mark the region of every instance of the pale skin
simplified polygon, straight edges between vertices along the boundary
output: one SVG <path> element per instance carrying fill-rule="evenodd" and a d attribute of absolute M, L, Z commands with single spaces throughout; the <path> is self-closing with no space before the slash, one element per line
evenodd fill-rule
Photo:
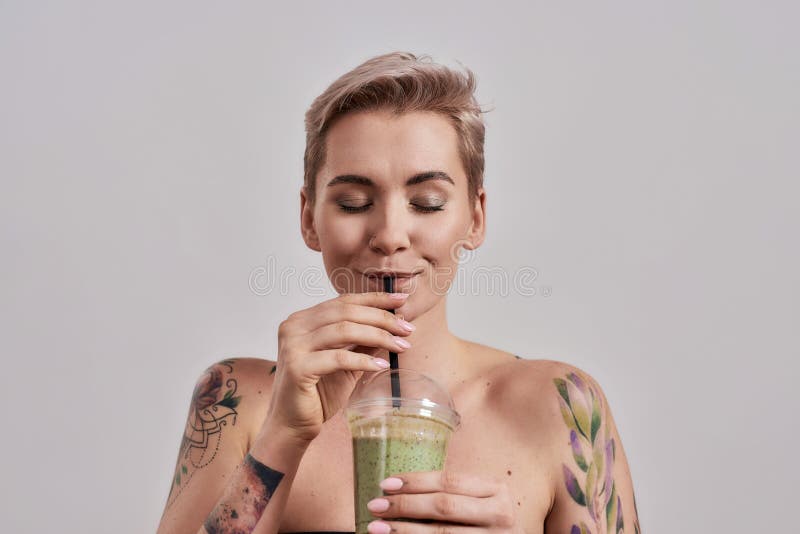
<path fill-rule="evenodd" d="M 458 263 L 454 250 L 478 248 L 486 237 L 486 193 L 480 188 L 471 202 L 455 130 L 444 116 L 417 112 L 397 116 L 377 111 L 345 115 L 328 132 L 325 164 L 317 176 L 315 203 L 301 190 L 301 234 L 308 247 L 321 253 L 330 280 L 341 296 L 292 314 L 279 326 L 277 360 L 237 359 L 232 374 L 238 381 L 237 423 L 224 428 L 225 437 L 213 462 L 191 474 L 191 482 L 166 508 L 158 532 L 207 532 L 200 526 L 214 510 L 230 510 L 244 483 L 237 474 L 247 453 L 283 475 L 260 517 L 250 518 L 255 533 L 333 530 L 353 531 L 353 485 L 350 438 L 341 411 L 359 375 L 385 367 L 389 350 L 399 353 L 401 365 L 430 375 L 450 391 L 463 420 L 452 440 L 444 472 L 400 473 L 384 482 L 385 497 L 369 503 L 376 520 L 370 526 L 370 532 L 498 532 L 569 533 L 584 524 L 592 533 L 605 532 L 605 521 L 576 501 L 574 485 L 565 485 L 564 466 L 570 467 L 582 488 L 595 488 L 575 461 L 575 438 L 565 420 L 554 381 L 577 372 L 598 399 L 598 435 L 615 441 L 615 460 L 608 463 L 626 532 L 634 532 L 636 517 L 630 473 L 611 411 L 598 384 L 589 375 L 562 362 L 519 360 L 509 353 L 459 338 L 448 330 L 446 281 L 454 279 Z M 367 269 L 386 268 L 419 272 L 412 283 L 398 285 L 399 299 L 385 294 L 362 274 Z M 439 178 L 408 185 L 409 178 L 435 172 Z M 337 185 L 327 185 L 341 175 L 368 178 L 369 183 L 340 180 Z M 392 522 L 397 517 L 428 519 L 433 523 Z M 568 408 L 581 414 L 580 400 Z M 397 338 L 411 345 L 399 346 Z"/>

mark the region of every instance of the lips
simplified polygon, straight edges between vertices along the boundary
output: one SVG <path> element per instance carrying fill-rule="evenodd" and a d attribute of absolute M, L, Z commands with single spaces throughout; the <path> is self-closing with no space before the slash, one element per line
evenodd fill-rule
<path fill-rule="evenodd" d="M 399 271 L 383 270 L 381 271 L 371 271 L 368 273 L 363 273 L 366 277 L 379 279 L 390 276 L 398 279 L 407 278 L 411 278 L 417 275 L 422 271 Z"/>
<path fill-rule="evenodd" d="M 407 279 L 411 278 L 417 274 L 408 273 L 406 274 L 377 274 L 375 275 L 371 274 L 366 276 L 372 279 L 381 279 L 389 277 L 395 278 L 396 280 Z"/>
<path fill-rule="evenodd" d="M 413 290 L 418 276 L 423 271 L 373 271 L 368 274 L 362 273 L 366 278 L 368 282 L 367 290 L 374 291 L 383 291 L 383 278 L 391 275 L 394 279 L 394 287 L 395 291 L 406 292 Z"/>

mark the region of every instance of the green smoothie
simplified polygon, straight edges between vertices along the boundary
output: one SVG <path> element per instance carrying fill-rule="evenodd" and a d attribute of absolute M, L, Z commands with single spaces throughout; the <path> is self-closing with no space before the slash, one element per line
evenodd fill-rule
<path fill-rule="evenodd" d="M 443 469 L 446 455 L 447 445 L 453 429 L 446 422 L 434 417 L 426 417 L 415 414 L 404 414 L 395 409 L 385 416 L 365 418 L 352 418 L 350 422 L 353 444 L 355 492 L 356 534 L 367 533 L 367 525 L 376 518 L 369 512 L 366 505 L 369 501 L 384 494 L 379 485 L 381 481 L 395 474 L 418 471 L 438 471 Z"/>

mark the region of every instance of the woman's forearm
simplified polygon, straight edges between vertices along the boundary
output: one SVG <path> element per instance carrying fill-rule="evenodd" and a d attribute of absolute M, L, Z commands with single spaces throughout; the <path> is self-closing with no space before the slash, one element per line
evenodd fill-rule
<path fill-rule="evenodd" d="M 308 443 L 290 435 L 281 429 L 272 429 L 268 420 L 243 461 L 232 474 L 223 494 L 205 520 L 197 534 L 239 534 L 244 533 L 273 534 L 278 531 L 293 480 Z"/>

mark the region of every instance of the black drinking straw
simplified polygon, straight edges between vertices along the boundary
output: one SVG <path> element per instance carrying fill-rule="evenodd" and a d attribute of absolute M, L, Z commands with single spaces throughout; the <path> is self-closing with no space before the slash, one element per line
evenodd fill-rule
<path fill-rule="evenodd" d="M 398 373 L 391 373 L 391 389 L 393 400 L 393 407 L 398 408 L 400 407 L 400 403 L 399 399 L 401 395 L 400 385 Z M 394 278 L 391 276 L 383 277 L 384 291 L 390 293 L 394 293 Z M 391 370 L 397 370 L 399 365 L 397 352 L 389 351 L 389 361 Z M 395 314 L 395 310 L 393 308 L 390 313 Z"/>

